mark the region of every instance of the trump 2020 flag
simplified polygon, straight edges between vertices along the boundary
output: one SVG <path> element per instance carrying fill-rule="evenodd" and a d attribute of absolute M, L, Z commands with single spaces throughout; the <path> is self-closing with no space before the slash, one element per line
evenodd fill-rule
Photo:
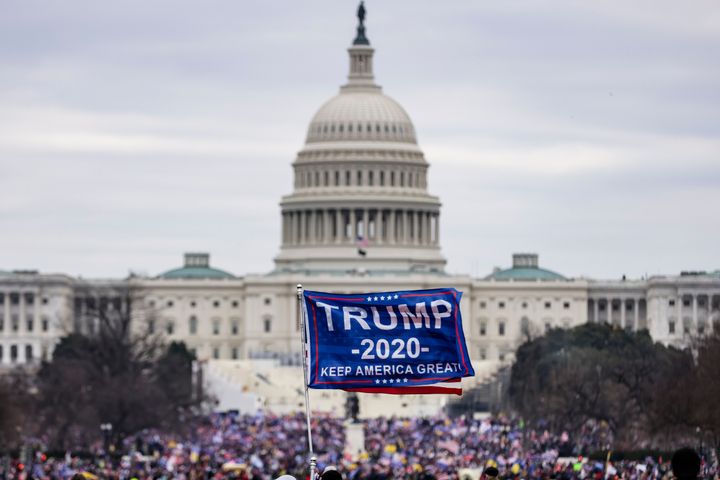
<path fill-rule="evenodd" d="M 462 293 L 452 288 L 440 289 L 357 294 L 338 294 L 310 291 L 304 291 L 304 308 L 308 349 L 308 387 L 319 389 L 340 389 L 359 392 L 400 394 L 462 393 L 459 383 L 462 377 L 475 376 L 466 347 L 459 304 Z"/>

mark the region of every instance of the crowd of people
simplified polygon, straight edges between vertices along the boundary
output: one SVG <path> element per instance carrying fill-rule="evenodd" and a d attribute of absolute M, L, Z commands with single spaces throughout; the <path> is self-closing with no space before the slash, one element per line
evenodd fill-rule
<path fill-rule="evenodd" d="M 482 472 L 497 472 L 499 478 L 516 479 L 574 478 L 583 479 L 659 479 L 668 477 L 670 469 L 669 459 L 649 458 L 639 461 L 588 460 L 580 453 L 606 447 L 607 438 L 602 428 L 591 428 L 574 438 L 566 433 L 553 434 L 548 431 L 527 428 L 521 420 L 501 418 L 474 419 L 465 417 L 377 418 L 363 421 L 364 449 L 356 452 L 348 451 L 345 441 L 345 423 L 341 419 L 316 414 L 312 421 L 313 442 L 319 470 L 333 465 L 347 480 L 372 480 L 401 479 L 430 480 L 475 479 Z M 107 449 L 101 442 L 84 454 L 69 452 L 60 458 L 48 457 L 41 447 L 21 458 L 0 460 L 0 479 L 46 479 L 93 478 L 128 480 L 161 479 L 197 480 L 231 478 L 246 480 L 264 480 L 289 475 L 305 480 L 308 471 L 306 419 L 302 414 L 286 415 L 259 414 L 255 415 L 214 414 L 196 420 L 183 435 L 148 431 L 129 437 Z M 715 478 L 718 472 L 713 462 L 706 461 L 702 467 L 703 478 Z"/>

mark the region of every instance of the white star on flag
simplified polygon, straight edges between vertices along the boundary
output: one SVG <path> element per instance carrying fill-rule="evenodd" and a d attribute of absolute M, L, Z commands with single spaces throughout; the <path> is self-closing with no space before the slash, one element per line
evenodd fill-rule
<path fill-rule="evenodd" d="M 372 297 L 367 297 L 367 301 L 371 301 L 372 299 Z"/>
<path fill-rule="evenodd" d="M 374 298 L 374 301 L 378 301 L 378 297 L 376 295 Z"/>
<path fill-rule="evenodd" d="M 383 379 L 383 384 L 387 383 L 387 380 L 385 379 Z"/>
<path fill-rule="evenodd" d="M 380 382 L 379 378 L 378 380 L 377 378 L 375 381 L 376 384 L 379 384 Z"/>
<path fill-rule="evenodd" d="M 385 297 L 383 296 L 380 297 L 381 300 L 385 300 Z"/>
<path fill-rule="evenodd" d="M 394 299 L 398 299 L 398 295 L 396 293 L 394 296 Z"/>

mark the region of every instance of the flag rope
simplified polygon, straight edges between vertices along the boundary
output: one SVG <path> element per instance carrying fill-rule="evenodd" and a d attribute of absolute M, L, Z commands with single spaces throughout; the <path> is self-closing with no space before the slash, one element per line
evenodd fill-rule
<path fill-rule="evenodd" d="M 310 480 L 315 480 L 316 476 L 316 458 L 314 454 L 311 427 L 311 414 L 309 398 L 308 377 L 307 365 L 309 357 L 306 326 L 305 311 L 303 307 L 303 288 L 302 284 L 297 284 L 297 314 L 300 321 L 302 362 L 304 378 L 304 389 L 308 442 L 310 458 L 309 460 Z"/>

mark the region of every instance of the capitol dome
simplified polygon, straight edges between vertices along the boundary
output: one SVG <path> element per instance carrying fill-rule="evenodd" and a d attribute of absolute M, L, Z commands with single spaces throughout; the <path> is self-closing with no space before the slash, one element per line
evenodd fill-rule
<path fill-rule="evenodd" d="M 445 263 L 439 244 L 440 199 L 428 193 L 427 177 L 429 165 L 417 143 L 414 126 L 407 112 L 375 83 L 373 68 L 374 51 L 365 35 L 365 10 L 361 3 L 356 38 L 348 50 L 350 65 L 347 83 L 340 87 L 340 92 L 321 106 L 310 121 L 305 144 L 293 164 L 294 191 L 282 199 L 282 241 L 280 254 L 275 258 L 276 270 L 281 272 L 330 273 L 364 272 L 371 275 L 421 272 L 442 273 Z"/>
<path fill-rule="evenodd" d="M 307 138 L 307 143 L 334 140 L 380 140 L 416 143 L 415 132 L 410 118 L 400 104 L 377 89 L 368 90 L 358 89 L 346 89 L 328 101 L 320 108 L 311 121 L 308 131 Z"/>

